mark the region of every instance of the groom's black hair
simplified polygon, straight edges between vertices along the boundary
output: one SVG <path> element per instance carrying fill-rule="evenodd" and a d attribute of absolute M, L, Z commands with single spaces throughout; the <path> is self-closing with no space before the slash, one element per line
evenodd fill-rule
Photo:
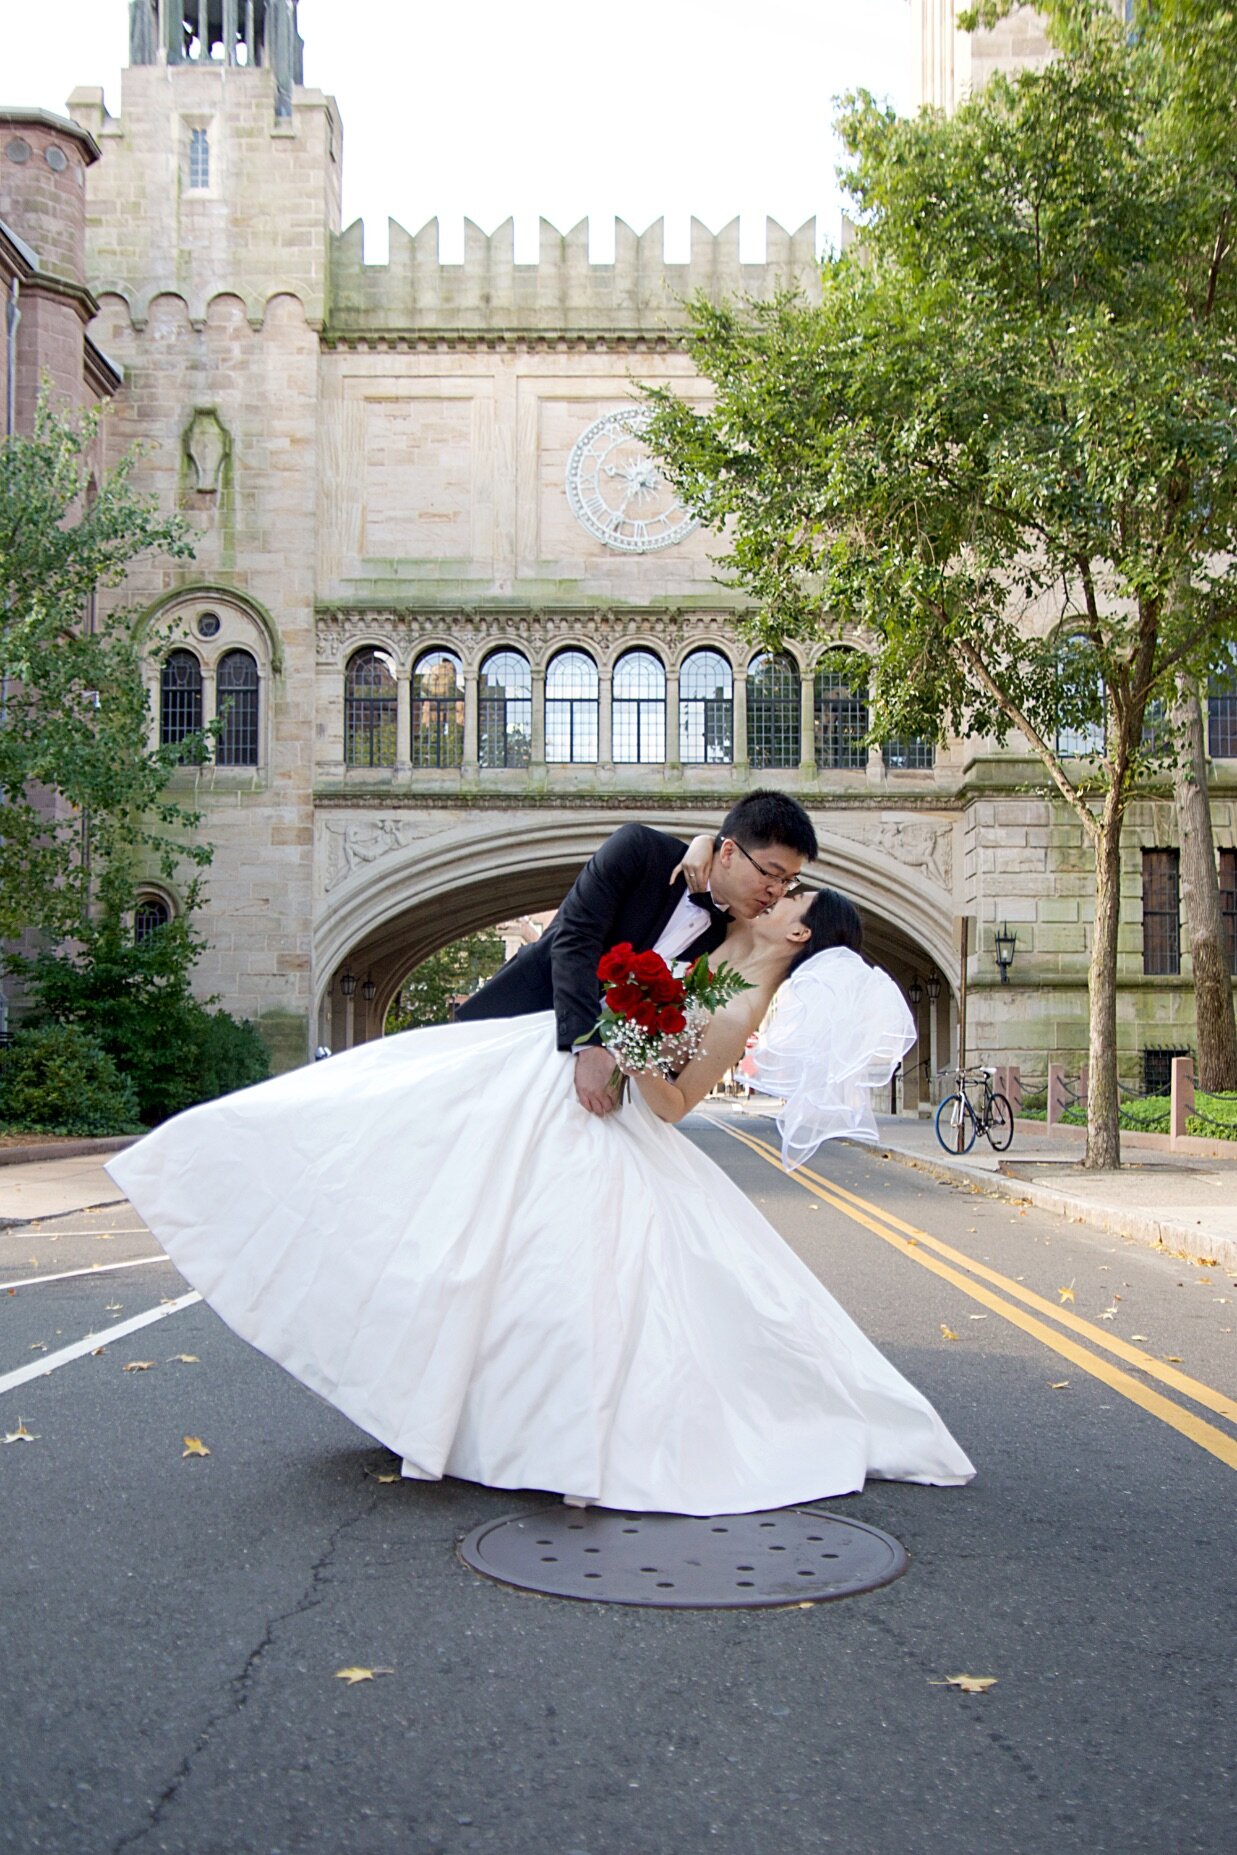
<path fill-rule="evenodd" d="M 863 928 L 857 910 L 846 896 L 825 887 L 816 893 L 803 918 L 803 923 L 810 931 L 810 938 L 796 954 L 789 968 L 790 973 L 814 954 L 833 947 L 845 947 L 857 953 L 862 952 Z"/>
<path fill-rule="evenodd" d="M 811 820 L 801 804 L 787 793 L 769 789 L 757 789 L 746 794 L 726 815 L 715 843 L 719 847 L 723 838 L 730 837 L 747 849 L 780 845 L 812 860 L 818 855 L 818 843 Z"/>

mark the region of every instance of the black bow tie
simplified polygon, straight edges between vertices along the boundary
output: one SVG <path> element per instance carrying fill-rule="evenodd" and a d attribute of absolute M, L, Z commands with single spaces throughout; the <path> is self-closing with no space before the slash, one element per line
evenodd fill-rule
<path fill-rule="evenodd" d="M 729 921 L 729 912 L 718 905 L 710 892 L 689 892 L 689 899 L 696 906 L 707 912 L 713 921 Z"/>

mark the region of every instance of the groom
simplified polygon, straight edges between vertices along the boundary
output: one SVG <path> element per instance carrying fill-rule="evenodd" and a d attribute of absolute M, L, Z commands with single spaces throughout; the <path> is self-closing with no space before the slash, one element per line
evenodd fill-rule
<path fill-rule="evenodd" d="M 596 971 L 602 953 L 619 942 L 630 942 L 637 951 L 655 950 L 667 959 L 693 959 L 719 946 L 732 918 L 753 919 L 789 890 L 805 862 L 817 855 L 817 840 L 808 814 L 795 799 L 779 791 L 757 790 L 747 794 L 727 813 L 716 841 L 708 894 L 690 895 L 683 875 L 669 879 L 688 848 L 680 839 L 635 822 L 621 826 L 586 864 L 542 938 L 520 949 L 455 1015 L 462 1021 L 517 1016 L 554 1008 L 559 1051 L 572 1053 L 576 1039 L 591 1032 L 599 1014 L 601 990 Z M 575 1090 L 583 1107 L 602 1117 L 618 1104 L 609 1087 L 614 1059 L 593 1039 L 575 1053 Z"/>

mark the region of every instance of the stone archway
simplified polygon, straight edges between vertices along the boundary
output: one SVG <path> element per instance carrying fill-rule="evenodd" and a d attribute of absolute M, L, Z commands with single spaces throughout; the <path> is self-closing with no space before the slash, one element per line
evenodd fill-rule
<path fill-rule="evenodd" d="M 567 812 L 383 814 L 350 811 L 319 816 L 320 830 L 329 838 L 323 860 L 327 893 L 318 915 L 314 958 L 317 1035 L 336 1048 L 379 1034 L 390 1001 L 410 968 L 446 944 L 509 918 L 555 907 L 595 848 L 622 822 L 612 811 L 590 808 Z M 926 998 L 918 1009 L 922 1048 L 909 1054 L 906 1065 L 921 1075 L 949 1059 L 954 918 L 951 894 L 934 876 L 949 873 L 943 854 L 933 867 L 925 825 L 914 820 L 907 826 L 877 822 L 868 837 L 849 837 L 819 820 L 821 856 L 811 873 L 850 894 L 864 917 L 867 952 L 904 987 L 934 968 L 945 977 L 934 1026 Z M 684 837 L 715 827 L 716 817 L 668 813 L 645 816 L 645 822 Z M 347 1007 L 333 983 L 347 966 L 359 980 L 373 979 L 374 997 L 368 1005 L 358 991 Z"/>

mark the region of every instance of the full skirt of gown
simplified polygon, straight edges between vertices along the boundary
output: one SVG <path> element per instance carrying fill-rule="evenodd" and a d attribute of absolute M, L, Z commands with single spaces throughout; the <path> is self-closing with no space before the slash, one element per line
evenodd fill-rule
<path fill-rule="evenodd" d="M 598 1120 L 575 1101 L 572 1061 L 556 1050 L 552 1013 L 426 1028 L 381 1039 L 182 1113 L 106 1164 L 181 1273 L 232 1329 L 400 1456 L 410 1478 L 453 1476 L 499 1488 L 539 1488 L 621 1510 L 705 1515 L 775 1508 L 861 1490 L 867 1476 L 949 1486 L 967 1482 L 975 1471 L 930 1404 L 882 1355 L 732 1181 L 679 1131 L 653 1117 L 634 1087 L 620 1112 Z"/>

